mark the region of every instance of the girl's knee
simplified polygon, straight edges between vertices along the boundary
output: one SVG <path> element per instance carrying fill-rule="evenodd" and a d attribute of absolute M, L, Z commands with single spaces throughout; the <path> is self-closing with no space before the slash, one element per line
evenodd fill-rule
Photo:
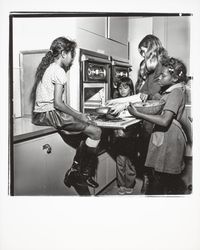
<path fill-rule="evenodd" d="M 94 126 L 89 126 L 85 129 L 84 133 L 92 139 L 95 140 L 100 140 L 102 132 L 101 128 Z"/>

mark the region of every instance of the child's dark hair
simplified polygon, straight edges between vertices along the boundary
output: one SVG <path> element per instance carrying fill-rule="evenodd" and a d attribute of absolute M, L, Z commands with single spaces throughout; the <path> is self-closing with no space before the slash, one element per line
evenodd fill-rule
<path fill-rule="evenodd" d="M 134 93 L 134 88 L 132 80 L 128 77 L 122 77 L 118 79 L 117 84 L 117 88 L 118 94 L 119 92 L 119 88 L 121 85 L 125 85 L 129 86 L 130 90 L 130 95 L 133 95 Z M 118 95 L 119 98 L 119 94 Z"/>
<path fill-rule="evenodd" d="M 182 61 L 178 59 L 171 57 L 172 58 L 168 58 L 168 60 L 163 61 L 162 66 L 163 64 L 163 66 L 168 68 L 170 73 L 173 77 L 177 78 L 177 83 L 182 82 L 183 82 L 187 83 L 188 79 L 187 75 L 187 71 L 186 67 Z"/>
<path fill-rule="evenodd" d="M 66 53 L 71 52 L 71 55 L 73 59 L 75 55 L 75 49 L 77 45 L 75 41 L 70 40 L 64 37 L 57 37 L 52 43 L 49 50 L 42 59 L 36 71 L 34 85 L 31 94 L 31 99 L 34 103 L 35 99 L 35 96 L 37 87 L 42 78 L 44 74 L 44 73 L 49 66 L 50 64 L 54 62 L 54 58 L 57 58 L 64 50 Z M 67 69 L 68 71 L 71 66 L 70 64 L 69 67 Z"/>

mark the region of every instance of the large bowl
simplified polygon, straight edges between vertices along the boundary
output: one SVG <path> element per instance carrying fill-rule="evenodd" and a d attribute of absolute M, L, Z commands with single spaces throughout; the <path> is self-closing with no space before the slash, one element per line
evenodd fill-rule
<path fill-rule="evenodd" d="M 148 100 L 150 101 L 143 102 L 139 102 L 133 103 L 133 104 L 138 111 L 145 114 L 157 114 L 161 113 L 162 110 L 165 104 L 164 100 Z"/>

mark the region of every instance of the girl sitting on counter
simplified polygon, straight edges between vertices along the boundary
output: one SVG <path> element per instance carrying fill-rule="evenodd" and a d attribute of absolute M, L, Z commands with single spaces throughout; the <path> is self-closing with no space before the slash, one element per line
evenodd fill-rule
<path fill-rule="evenodd" d="M 90 186 L 94 188 L 98 188 L 98 183 L 92 178 L 93 174 L 93 170 L 97 164 L 97 154 L 96 150 L 101 138 L 101 129 L 93 124 L 89 118 L 85 114 L 81 113 L 64 103 L 63 98 L 62 100 L 65 85 L 67 84 L 67 79 L 66 74 L 72 65 L 75 55 L 76 43 L 64 37 L 57 37 L 52 43 L 49 50 L 43 58 L 37 69 L 35 79 L 35 84 L 32 93 L 32 97 L 34 101 L 34 109 L 33 111 L 32 122 L 36 125 L 52 126 L 56 128 L 61 135 L 66 132 L 70 134 L 84 133 L 87 137 L 86 140 L 81 142 L 77 150 L 71 167 L 67 171 L 64 180 L 64 182 L 67 187 L 71 187 L 71 185 Z"/>
<path fill-rule="evenodd" d="M 163 69 L 158 82 L 161 88 L 162 100 L 166 101 L 161 115 L 154 115 L 144 114 L 138 111 L 131 102 L 128 108 L 129 113 L 136 117 L 153 123 L 154 125 L 153 131 L 151 135 L 145 166 L 153 169 L 154 173 L 150 185 L 151 188 L 147 194 L 179 194 L 178 185 L 180 182 L 180 175 L 184 168 L 184 162 L 183 158 L 186 145 L 186 136 L 181 126 L 180 122 L 185 106 L 185 85 L 187 81 L 186 70 L 186 66 L 179 60 L 174 58 L 170 58 L 163 63 Z"/>

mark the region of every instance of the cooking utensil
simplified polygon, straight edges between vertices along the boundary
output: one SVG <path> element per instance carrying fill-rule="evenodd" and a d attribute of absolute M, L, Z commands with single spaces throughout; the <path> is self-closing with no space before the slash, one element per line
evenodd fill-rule
<path fill-rule="evenodd" d="M 100 108 L 96 108 L 95 111 L 96 113 L 100 115 L 104 115 L 109 113 L 111 109 L 110 107 L 98 107 Z"/>
<path fill-rule="evenodd" d="M 165 104 L 164 100 L 149 100 L 145 102 L 139 102 L 133 103 L 134 106 L 139 112 L 147 114 L 157 114 L 162 111 L 163 108 Z"/>

